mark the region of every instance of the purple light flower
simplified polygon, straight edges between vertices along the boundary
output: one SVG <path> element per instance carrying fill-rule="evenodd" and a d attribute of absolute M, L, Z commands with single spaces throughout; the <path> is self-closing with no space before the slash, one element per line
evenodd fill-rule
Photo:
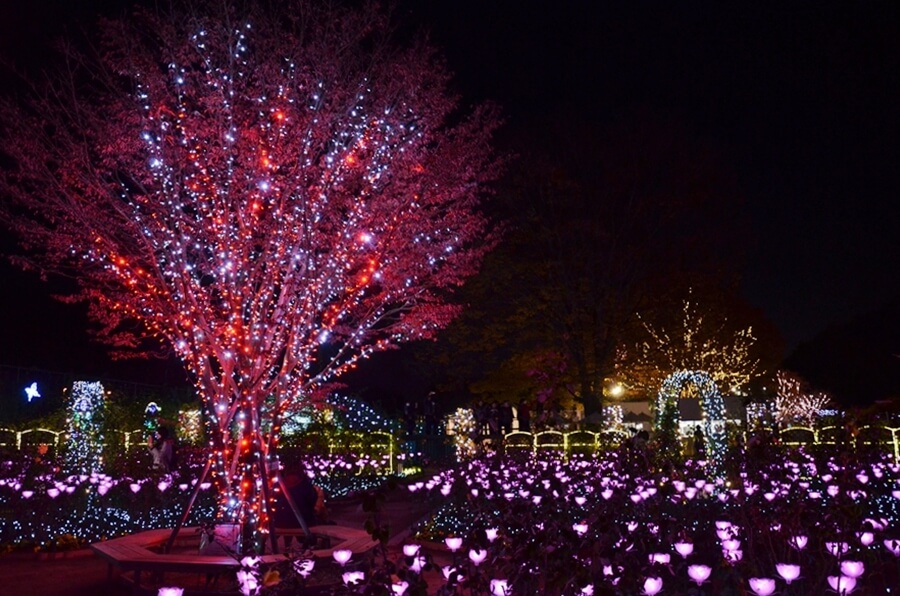
<path fill-rule="evenodd" d="M 790 545 L 797 550 L 803 550 L 807 545 L 808 541 L 808 537 L 803 535 L 799 535 L 797 536 L 793 536 L 789 541 Z"/>
<path fill-rule="evenodd" d="M 900 541 L 893 539 L 895 540 L 884 540 L 883 542 L 885 547 L 895 556 L 900 557 Z M 24 490 L 23 495 L 24 497 Z"/>
<path fill-rule="evenodd" d="M 342 579 L 345 585 L 348 586 L 363 581 L 365 577 L 365 573 L 362 571 L 353 571 L 349 572 L 342 573 Z"/>
<path fill-rule="evenodd" d="M 840 575 L 842 576 L 828 576 L 827 580 L 832 589 L 840 595 L 844 595 L 852 593 L 855 589 L 856 585 L 856 579 L 848 576 Z"/>
<path fill-rule="evenodd" d="M 776 569 L 779 575 L 785 580 L 787 584 L 791 584 L 791 582 L 799 578 L 800 572 L 800 567 L 797 565 L 780 563 L 776 565 Z"/>
<path fill-rule="evenodd" d="M 258 579 L 256 575 L 253 571 L 249 571 L 242 569 L 237 572 L 236 575 L 237 580 L 240 586 L 241 593 L 245 596 L 249 596 L 256 593 L 259 587 Z"/>
<path fill-rule="evenodd" d="M 445 539 L 445 543 L 448 548 L 451 552 L 455 552 L 461 548 L 463 541 L 461 537 L 449 537 Z"/>
<path fill-rule="evenodd" d="M 469 552 L 469 559 L 477 566 L 481 564 L 485 560 L 487 556 L 487 551 L 483 549 L 471 549 Z"/>
<path fill-rule="evenodd" d="M 684 559 L 692 553 L 694 548 L 692 543 L 684 542 L 679 542 L 674 544 L 675 549 Z"/>
<path fill-rule="evenodd" d="M 303 560 L 296 560 L 293 565 L 295 572 L 299 575 L 304 578 L 308 578 L 313 570 L 316 562 L 312 559 L 305 559 Z"/>
<path fill-rule="evenodd" d="M 183 596 L 184 589 L 177 587 L 160 587 L 157 596 Z"/>
<path fill-rule="evenodd" d="M 392 589 L 392 593 L 401 596 L 405 593 L 409 586 L 408 582 L 404 581 L 400 581 L 392 584 L 391 589 Z"/>
<path fill-rule="evenodd" d="M 858 561 L 846 560 L 841 562 L 840 566 L 841 572 L 844 576 L 850 577 L 854 579 L 857 579 L 862 576 L 865 570 L 864 562 Z"/>
<path fill-rule="evenodd" d="M 709 566 L 696 564 L 688 566 L 688 576 L 699 586 L 708 580 L 711 574 L 711 569 Z"/>
<path fill-rule="evenodd" d="M 492 596 L 505 596 L 511 593 L 511 591 L 508 587 L 508 581 L 505 579 L 492 579 L 490 582 L 490 591 Z"/>
<path fill-rule="evenodd" d="M 750 588 L 756 596 L 769 596 L 774 593 L 776 586 L 775 580 L 768 578 L 750 578 L 749 581 Z"/>
<path fill-rule="evenodd" d="M 427 563 L 426 558 L 421 556 L 415 556 L 409 568 L 416 573 L 420 574 L 424 568 Z"/>
<path fill-rule="evenodd" d="M 658 577 L 649 577 L 645 579 L 643 587 L 644 589 L 643 594 L 647 596 L 654 596 L 659 593 L 662 589 L 663 584 L 663 580 Z"/>
<path fill-rule="evenodd" d="M 402 547 L 403 552 L 406 557 L 413 557 L 418 553 L 420 549 L 420 545 L 412 544 L 407 544 Z"/>
<path fill-rule="evenodd" d="M 333 551 L 332 555 L 336 562 L 343 567 L 352 557 L 352 551 L 347 549 L 340 549 Z"/>

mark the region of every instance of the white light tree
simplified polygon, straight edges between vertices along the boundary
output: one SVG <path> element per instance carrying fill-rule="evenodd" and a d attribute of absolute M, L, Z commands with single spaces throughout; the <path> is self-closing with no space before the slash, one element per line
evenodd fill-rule
<path fill-rule="evenodd" d="M 493 109 L 479 106 L 467 114 L 448 90 L 449 74 L 426 43 L 393 44 L 385 17 L 372 6 L 342 11 L 312 1 L 238 10 L 225 2 L 200 2 L 182 13 L 140 12 L 131 18 L 100 23 L 99 57 L 68 53 L 68 69 L 23 101 L 5 100 L 0 109 L 1 149 L 12 165 L 0 174 L 0 192 L 8 198 L 0 212 L 26 249 L 19 262 L 44 274 L 72 274 L 81 288 L 73 298 L 86 301 L 104 339 L 123 350 L 135 350 L 149 334 L 172 347 L 192 377 L 204 405 L 213 473 L 219 489 L 221 516 L 252 528 L 258 540 L 264 537 L 271 511 L 271 472 L 283 414 L 290 405 L 313 399 L 327 384 L 371 354 L 410 340 L 430 337 L 459 311 L 449 300 L 454 288 L 475 271 L 496 239 L 478 207 L 486 185 L 496 179 L 500 165 L 489 145 L 498 120 Z"/>
<path fill-rule="evenodd" d="M 803 379 L 794 373 L 779 370 L 777 374 L 777 393 L 775 399 L 775 420 L 782 425 L 798 422 L 811 426 L 819 415 L 822 410 L 833 408 L 834 404 L 829 394 L 825 392 L 811 390 Z"/>

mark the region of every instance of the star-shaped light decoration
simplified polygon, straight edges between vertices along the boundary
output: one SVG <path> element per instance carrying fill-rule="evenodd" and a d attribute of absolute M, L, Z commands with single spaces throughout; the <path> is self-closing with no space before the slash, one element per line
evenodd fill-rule
<path fill-rule="evenodd" d="M 33 382 L 29 387 L 25 387 L 25 392 L 29 403 L 36 397 L 41 397 L 37 387 L 37 383 Z"/>

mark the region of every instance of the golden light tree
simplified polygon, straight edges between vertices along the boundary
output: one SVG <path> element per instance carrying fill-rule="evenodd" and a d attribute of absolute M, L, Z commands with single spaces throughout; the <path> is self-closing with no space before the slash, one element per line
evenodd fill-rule
<path fill-rule="evenodd" d="M 657 326 L 639 317 L 648 339 L 630 350 L 623 350 L 620 356 L 620 371 L 629 384 L 646 389 L 655 389 L 672 373 L 680 371 L 705 371 L 723 392 L 739 394 L 759 372 L 759 359 L 753 355 L 752 350 L 756 340 L 751 327 L 730 330 L 727 318 L 703 313 L 690 295 L 683 300 L 680 315 L 669 327 Z"/>

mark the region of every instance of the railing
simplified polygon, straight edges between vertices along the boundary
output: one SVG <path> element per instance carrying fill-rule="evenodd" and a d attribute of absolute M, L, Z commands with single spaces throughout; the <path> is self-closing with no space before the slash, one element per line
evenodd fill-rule
<path fill-rule="evenodd" d="M 628 433 L 612 430 L 596 432 L 581 430 L 564 432 L 556 430 L 549 430 L 536 433 L 514 431 L 505 435 L 503 439 L 505 451 L 509 452 L 517 451 L 576 453 L 593 453 L 605 446 L 616 445 L 629 438 Z M 889 446 L 896 463 L 900 464 L 900 428 L 873 425 L 860 427 L 852 439 L 845 437 L 845 427 L 830 426 L 817 429 L 812 427 L 798 426 L 789 427 L 780 431 L 781 444 L 796 446 L 807 444 L 835 445 L 844 440 L 859 445 L 868 445 Z"/>
<path fill-rule="evenodd" d="M 67 431 L 59 431 L 43 428 L 37 428 L 18 430 L 0 428 L 0 447 L 14 447 L 20 451 L 24 446 L 36 447 L 43 444 L 50 446 L 55 450 L 59 449 L 61 441 L 65 440 L 68 435 Z M 142 435 L 144 431 L 139 429 L 128 431 L 112 430 L 108 433 L 122 435 L 124 448 L 128 450 L 143 444 Z M 137 440 L 132 439 L 137 434 Z"/>
<path fill-rule="evenodd" d="M 900 428 L 882 426 L 868 425 L 857 428 L 855 435 L 850 435 L 849 430 L 841 426 L 830 426 L 817 429 L 812 427 L 802 426 L 793 426 L 782 429 L 779 434 L 782 444 L 794 446 L 809 444 L 835 445 L 844 442 L 868 445 L 886 445 L 890 446 L 895 463 L 900 464 Z"/>
<path fill-rule="evenodd" d="M 618 444 L 622 441 L 627 440 L 629 435 L 624 432 L 612 430 L 596 432 L 584 430 L 567 431 L 548 430 L 535 433 L 516 431 L 504 435 L 504 447 L 507 452 L 526 450 L 536 453 L 541 452 L 561 452 L 566 454 L 577 453 L 594 453 L 604 446 L 612 444 Z"/>

